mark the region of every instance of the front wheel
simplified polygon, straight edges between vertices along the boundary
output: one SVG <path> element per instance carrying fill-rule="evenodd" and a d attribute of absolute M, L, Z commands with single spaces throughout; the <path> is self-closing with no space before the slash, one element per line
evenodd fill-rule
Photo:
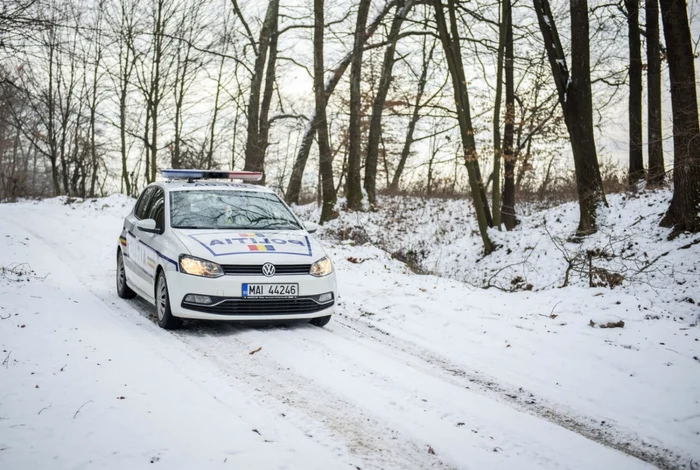
<path fill-rule="evenodd" d="M 159 326 L 165 329 L 177 329 L 182 325 L 182 321 L 180 318 L 172 316 L 170 305 L 167 284 L 164 271 L 160 271 L 157 281 L 156 288 L 156 306 Z"/>
<path fill-rule="evenodd" d="M 309 322 L 314 326 L 323 327 L 329 323 L 331 319 L 330 315 L 322 317 L 314 318 Z"/>
<path fill-rule="evenodd" d="M 127 285 L 125 271 L 123 256 L 121 250 L 119 250 L 117 258 L 116 282 L 117 292 L 119 297 L 125 299 L 131 299 L 136 297 L 136 293 Z"/>

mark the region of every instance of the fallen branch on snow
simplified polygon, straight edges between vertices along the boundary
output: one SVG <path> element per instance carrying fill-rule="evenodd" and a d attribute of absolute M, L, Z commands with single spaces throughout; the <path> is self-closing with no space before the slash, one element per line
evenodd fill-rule
<path fill-rule="evenodd" d="M 93 402 L 92 400 L 88 400 L 88 401 L 81 405 L 75 413 L 73 417 L 74 420 L 83 407 L 89 403 Z"/>

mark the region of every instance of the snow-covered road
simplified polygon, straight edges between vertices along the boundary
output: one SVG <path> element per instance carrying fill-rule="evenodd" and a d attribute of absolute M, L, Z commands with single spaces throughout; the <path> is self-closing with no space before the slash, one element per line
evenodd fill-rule
<path fill-rule="evenodd" d="M 304 325 L 253 328 L 221 323 L 193 322 L 174 334 L 160 329 L 151 321 L 153 309 L 143 301 L 122 301 L 114 291 L 114 251 L 123 215 L 130 209 L 126 198 L 114 197 L 91 203 L 65 205 L 59 200 L 0 206 L 0 266 L 26 262 L 34 273 L 0 279 L 0 434 L 0 468 L 138 468 L 158 464 L 168 468 L 198 468 L 227 465 L 233 468 L 520 468 L 623 469 L 652 468 L 651 464 L 690 468 L 691 459 L 700 459 L 700 380 L 688 374 L 696 365 L 688 354 L 698 350 L 697 327 L 683 337 L 671 321 L 653 325 L 668 346 L 655 348 L 656 338 L 642 339 L 649 331 L 633 324 L 628 338 L 617 332 L 564 326 L 589 320 L 563 305 L 557 323 L 540 314 L 578 291 L 560 292 L 541 297 L 483 291 L 432 276 L 416 276 L 372 247 L 333 247 L 341 292 L 340 312 L 325 329 Z M 588 294 L 588 308 L 606 310 L 605 297 Z"/>

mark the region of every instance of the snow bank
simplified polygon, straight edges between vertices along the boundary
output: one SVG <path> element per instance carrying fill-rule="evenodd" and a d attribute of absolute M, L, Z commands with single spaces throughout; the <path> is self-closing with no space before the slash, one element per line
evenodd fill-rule
<path fill-rule="evenodd" d="M 657 314 L 672 316 L 689 324 L 696 323 L 700 314 L 700 236 L 684 234 L 671 241 L 667 240 L 670 230 L 658 226 L 671 198 L 671 191 L 663 190 L 628 194 L 608 195 L 609 208 L 601 208 L 600 229 L 595 235 L 581 239 L 574 237 L 579 215 L 577 203 L 569 203 L 545 210 L 526 209 L 530 213 L 520 217 L 519 224 L 512 232 L 490 230 L 490 236 L 501 247 L 485 258 L 470 201 L 449 199 L 424 199 L 413 197 L 384 197 L 377 212 L 345 212 L 322 228 L 318 235 L 333 243 L 349 240 L 382 248 L 395 257 L 408 262 L 417 271 L 431 273 L 479 287 L 489 287 L 506 291 L 529 290 L 537 291 L 554 289 L 562 286 L 597 287 L 593 294 L 611 289 L 640 297 L 658 307 Z M 301 216 L 311 219 L 318 218 L 318 209 L 312 204 L 294 208 Z"/>

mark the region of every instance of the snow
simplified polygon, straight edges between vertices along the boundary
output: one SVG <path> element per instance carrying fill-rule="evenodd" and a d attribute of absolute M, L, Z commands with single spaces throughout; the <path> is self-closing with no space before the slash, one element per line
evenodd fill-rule
<path fill-rule="evenodd" d="M 483 260 L 468 202 L 403 198 L 382 199 L 379 212 L 348 213 L 321 229 L 319 236 L 335 261 L 341 296 L 337 315 L 328 326 L 253 327 L 192 321 L 175 334 L 160 329 L 153 323 L 153 308 L 144 302 L 119 300 L 114 291 L 114 250 L 123 219 L 134 201 L 121 196 L 67 204 L 65 198 L 0 205 L 0 265 L 9 269 L 0 275 L 0 467 L 5 468 L 81 467 L 138 468 L 159 464 L 169 468 L 340 468 L 652 468 L 651 464 L 687 468 L 700 458 L 700 396 L 698 308 L 698 272 L 699 245 L 686 235 L 667 242 L 667 231 L 655 225 L 670 195 L 662 192 L 610 196 L 599 234 L 579 244 L 566 240 L 576 228 L 577 206 L 568 204 L 543 211 L 532 209 L 513 233 L 490 232 L 501 248 Z M 570 285 L 559 290 L 566 264 L 559 250 L 591 249 L 604 242 L 616 253 L 629 253 L 626 259 L 595 260 L 598 267 L 627 274 L 621 286 L 589 288 L 584 274 L 571 275 Z M 644 272 L 635 274 L 631 267 L 669 251 Z M 315 206 L 302 206 L 296 211 L 311 220 L 319 214 Z M 624 328 L 601 329 L 599 323 L 624 320 Z M 411 260 L 411 267 L 434 274 L 416 274 L 395 257 Z M 491 283 L 511 292 L 477 287 L 493 276 Z"/>

